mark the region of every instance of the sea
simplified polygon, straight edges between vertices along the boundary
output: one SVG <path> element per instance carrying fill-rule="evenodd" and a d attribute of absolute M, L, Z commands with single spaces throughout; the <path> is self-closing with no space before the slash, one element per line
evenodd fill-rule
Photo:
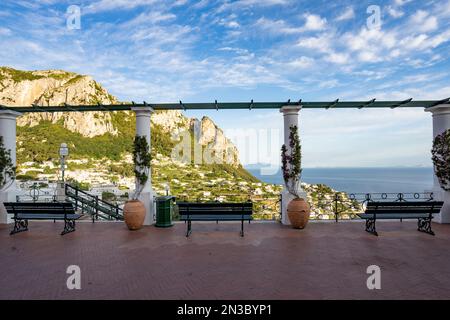
<path fill-rule="evenodd" d="M 338 191 L 344 191 L 350 193 L 419 193 L 431 190 L 433 185 L 433 168 L 422 167 L 406 168 L 375 168 L 303 168 L 301 181 L 311 184 L 324 184 Z M 251 173 L 260 180 L 267 183 L 278 184 L 283 184 L 283 180 L 281 170 L 274 174 L 268 175 L 262 173 L 260 168 L 253 165 L 245 168 Z"/>

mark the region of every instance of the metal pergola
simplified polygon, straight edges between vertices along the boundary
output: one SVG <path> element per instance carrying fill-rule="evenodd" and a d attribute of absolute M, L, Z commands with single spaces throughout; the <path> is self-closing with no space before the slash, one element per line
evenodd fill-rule
<path fill-rule="evenodd" d="M 255 109 L 278 109 L 285 106 L 300 106 L 306 109 L 337 109 L 352 108 L 356 109 L 371 108 L 388 108 L 392 109 L 399 108 L 429 108 L 441 104 L 450 103 L 450 98 L 439 100 L 413 100 L 412 98 L 401 101 L 377 101 L 374 99 L 367 101 L 340 101 L 337 99 L 333 101 L 323 102 L 301 101 L 303 100 L 292 101 L 290 100 L 282 102 L 255 102 L 252 100 L 249 102 L 218 102 L 217 100 L 211 103 L 185 103 L 181 101 L 178 103 L 148 103 L 144 101 L 143 103 L 124 103 L 105 105 L 101 104 L 89 105 L 74 105 L 64 104 L 57 106 L 44 106 L 34 104 L 30 106 L 10 106 L 0 105 L 0 110 L 10 110 L 22 113 L 37 112 L 74 112 L 97 111 L 118 111 L 135 110 L 141 108 L 151 107 L 155 110 L 206 110 L 210 109 L 214 110 Z"/>

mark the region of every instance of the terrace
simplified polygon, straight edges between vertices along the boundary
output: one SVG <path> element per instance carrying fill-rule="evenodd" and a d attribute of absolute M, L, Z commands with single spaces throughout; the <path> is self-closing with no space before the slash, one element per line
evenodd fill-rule
<path fill-rule="evenodd" d="M 78 223 L 76 232 L 60 237 L 61 223 L 31 221 L 29 231 L 9 236 L 10 226 L 0 224 L 0 271 L 4 276 L 0 278 L 0 299 L 450 299 L 450 270 L 444 267 L 450 264 L 448 245 L 450 238 L 450 225 L 432 224 L 437 236 L 432 236 L 416 231 L 416 221 L 379 222 L 380 237 L 375 237 L 365 232 L 362 221 L 346 222 L 311 222 L 306 229 L 299 231 L 275 222 L 255 222 L 246 226 L 246 237 L 239 237 L 239 223 L 194 223 L 191 238 L 184 237 L 185 225 L 177 222 L 173 228 L 165 229 L 148 226 L 131 233 L 122 222 Z M 81 269 L 81 290 L 67 290 L 66 285 L 67 277 L 66 270 L 69 265 L 78 265 Z M 368 290 L 366 267 L 376 264 L 381 267 L 381 290 Z"/>
<path fill-rule="evenodd" d="M 30 231 L 10 236 L 11 220 L 0 205 L 0 255 L 2 259 L 0 270 L 5 276 L 0 279 L 0 299 L 433 299 L 450 299 L 450 271 L 442 267 L 450 263 L 448 244 L 450 239 L 449 210 L 450 191 L 442 191 L 435 175 L 433 192 L 437 200 L 442 200 L 445 204 L 433 223 L 434 237 L 417 231 L 417 221 L 380 221 L 378 225 L 379 238 L 364 231 L 364 222 L 360 220 L 344 221 L 312 221 L 306 229 L 300 231 L 291 228 L 286 212 L 291 197 L 286 190 L 273 200 L 273 205 L 280 214 L 271 218 L 280 221 L 261 221 L 246 225 L 245 237 L 239 237 L 239 223 L 227 222 L 215 223 L 193 222 L 193 235 L 189 238 L 184 237 L 185 225 L 178 221 L 173 228 L 160 229 L 153 226 L 154 220 L 153 192 L 150 178 L 145 184 L 140 200 L 147 205 L 144 228 L 131 233 L 122 222 L 101 222 L 79 221 L 77 231 L 60 237 L 61 223 L 30 221 Z M 16 119 L 23 112 L 46 112 L 102 110 L 107 111 L 133 110 L 136 114 L 136 135 L 144 137 L 150 145 L 150 118 L 153 110 L 186 109 L 274 108 L 280 110 L 284 118 L 284 141 L 288 146 L 289 128 L 298 125 L 298 115 L 301 108 L 422 108 L 433 113 L 433 127 L 435 136 L 449 129 L 449 99 L 432 101 L 409 101 L 332 102 L 322 103 L 302 102 L 215 104 L 147 104 L 139 105 L 89 106 L 39 107 L 0 107 L 0 133 L 15 165 L 16 143 Z M 61 183 L 56 199 L 74 198 L 76 209 L 95 218 L 101 211 L 119 216 L 119 207 L 105 202 Z M 315 196 L 312 210 L 319 220 L 321 211 L 331 212 L 329 219 L 353 219 L 355 214 L 349 207 L 358 206 L 358 195 L 344 197 L 337 193 L 327 197 Z M 68 276 L 66 269 L 74 264 L 81 268 L 81 290 L 67 290 L 66 283 Z M 367 286 L 367 266 L 376 265 L 381 268 L 381 290 L 369 290 Z M 0 203 L 17 199 L 17 187 L 14 183 L 0 193 Z M 379 194 L 382 200 L 388 199 L 388 194 Z M 267 205 L 255 209 L 263 212 Z"/>

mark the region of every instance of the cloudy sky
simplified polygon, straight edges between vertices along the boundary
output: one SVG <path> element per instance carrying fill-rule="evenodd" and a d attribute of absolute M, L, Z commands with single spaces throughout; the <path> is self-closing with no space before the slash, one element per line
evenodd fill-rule
<path fill-rule="evenodd" d="M 1 0 L 0 8 L 0 64 L 26 70 L 47 69 L 62 69 L 91 75 L 121 100 L 147 101 L 152 103 L 181 101 L 190 102 L 233 101 L 280 101 L 302 99 L 306 101 L 392 99 L 442 99 L 450 96 L 449 60 L 450 22 L 450 0 L 430 1 L 391 0 L 387 1 L 345 1 L 245 0 L 229 1 L 207 0 L 77 0 L 43 0 L 39 1 Z M 421 110 L 413 109 L 375 110 L 303 110 L 300 119 L 305 167 L 430 166 L 431 130 L 431 115 Z M 216 111 L 206 113 L 238 143 L 243 163 L 278 161 L 282 129 L 282 115 L 277 111 Z M 380 9 L 380 21 L 376 20 L 373 4 Z M 202 117 L 202 113 L 188 111 L 187 116 Z M 76 17 L 77 9 L 81 12 L 79 29 Z"/>

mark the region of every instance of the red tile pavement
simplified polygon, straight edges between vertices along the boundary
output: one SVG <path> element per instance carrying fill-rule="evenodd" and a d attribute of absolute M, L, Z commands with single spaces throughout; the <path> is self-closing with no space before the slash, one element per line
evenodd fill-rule
<path fill-rule="evenodd" d="M 303 230 L 295 230 L 277 223 L 254 223 L 245 225 L 246 233 L 244 239 L 239 236 L 239 223 L 193 223 L 193 235 L 188 239 L 184 237 L 185 225 L 178 222 L 173 228 L 161 229 L 151 226 L 134 232 L 128 231 L 123 223 L 108 222 L 102 223 L 79 222 L 76 232 L 63 236 L 58 235 L 62 229 L 62 223 L 30 221 L 29 231 L 10 236 L 11 225 L 0 225 L 0 299 L 417 299 L 450 299 L 450 225 L 433 224 L 435 237 L 416 231 L 416 222 L 381 222 L 377 224 L 380 237 L 372 236 L 364 231 L 363 222 L 311 223 Z M 81 290 L 68 290 L 66 286 L 66 267 L 77 264 L 81 269 Z M 368 290 L 366 268 L 373 264 L 381 267 L 381 290 Z"/>

